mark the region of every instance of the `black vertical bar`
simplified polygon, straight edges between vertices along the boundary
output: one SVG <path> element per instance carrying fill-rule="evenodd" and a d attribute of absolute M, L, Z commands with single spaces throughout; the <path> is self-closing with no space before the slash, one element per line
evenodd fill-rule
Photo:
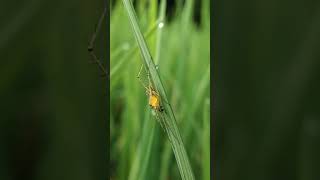
<path fill-rule="evenodd" d="M 106 107 L 107 115 L 107 127 L 108 131 L 107 136 L 107 147 L 108 145 L 107 152 L 107 161 L 108 159 L 107 171 L 108 179 L 110 179 L 110 174 L 111 174 L 110 170 L 111 166 L 110 167 L 111 162 L 110 157 L 110 146 L 111 148 L 110 141 L 110 107 L 109 109 L 110 101 L 110 59 L 110 8 L 110 4 L 109 0 L 105 0 L 106 16 L 105 20 L 106 26 L 106 34 L 107 32 L 106 39 L 106 53 L 107 51 L 106 60 L 106 68 L 107 74 L 106 79 L 106 83 L 107 109 Z"/>

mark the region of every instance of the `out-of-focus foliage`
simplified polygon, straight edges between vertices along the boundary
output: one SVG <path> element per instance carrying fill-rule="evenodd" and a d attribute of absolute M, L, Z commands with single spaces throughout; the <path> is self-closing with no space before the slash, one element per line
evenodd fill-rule
<path fill-rule="evenodd" d="M 283 179 L 298 180 L 313 180 L 320 179 L 320 104 L 320 70 L 320 1 L 306 0 L 302 1 L 292 0 L 279 1 L 275 0 L 257 1 L 253 0 L 245 1 L 225 0 L 227 1 L 218 0 L 214 5 L 213 13 L 214 17 L 215 41 L 214 46 L 215 50 L 214 79 L 216 90 L 215 94 L 216 100 L 215 129 L 215 180 L 277 180 Z"/>
<path fill-rule="evenodd" d="M 0 134 L 0 180 L 7 180 L 94 180 L 107 179 L 108 155 L 107 141 L 108 135 L 107 124 L 105 80 L 101 78 L 97 67 L 88 63 L 90 57 L 87 52 L 87 43 L 103 8 L 103 1 L 49 0 L 44 1 L 38 0 L 14 1 L 1 1 L 0 10 Z M 99 56 L 106 57 L 105 52 L 98 48 Z M 102 35 L 99 41 L 105 45 L 107 41 Z"/>

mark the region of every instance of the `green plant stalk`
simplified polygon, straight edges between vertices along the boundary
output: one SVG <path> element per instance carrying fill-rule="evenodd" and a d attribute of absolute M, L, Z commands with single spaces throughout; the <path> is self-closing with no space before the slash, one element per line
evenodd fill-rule
<path fill-rule="evenodd" d="M 193 180 L 194 178 L 193 172 L 185 149 L 178 129 L 173 111 L 169 103 L 163 103 L 165 111 L 163 120 L 166 121 L 164 125 L 166 129 L 171 129 L 170 131 L 166 131 L 171 143 L 172 148 L 177 162 L 180 174 L 183 180 Z M 161 99 L 161 102 L 168 102 L 167 96 L 164 88 L 155 66 L 144 38 L 141 32 L 138 24 L 136 15 L 132 4 L 130 0 L 122 0 L 125 8 L 128 14 L 132 28 L 134 32 L 135 39 L 136 39 L 140 49 L 144 62 L 146 68 L 150 75 L 150 77 L 153 83 L 154 87 L 160 95 Z"/>
<path fill-rule="evenodd" d="M 145 116 L 146 123 L 144 125 L 142 138 L 140 142 L 139 148 L 132 165 L 130 171 L 128 180 L 132 180 L 141 179 L 146 179 L 145 176 L 149 162 L 149 160 L 151 152 L 152 145 L 152 141 L 154 138 L 155 122 L 149 120 L 150 116 L 149 117 L 150 113 L 146 113 Z M 145 128 L 145 127 L 149 127 L 150 128 Z"/>
<path fill-rule="evenodd" d="M 159 180 L 165 180 L 167 179 L 166 175 L 167 176 L 169 168 L 169 163 L 171 159 L 171 155 L 172 151 L 171 152 L 169 145 L 170 147 L 169 143 L 165 143 L 164 145 L 164 149 L 161 157 L 162 158 L 161 165 L 160 176 Z"/>

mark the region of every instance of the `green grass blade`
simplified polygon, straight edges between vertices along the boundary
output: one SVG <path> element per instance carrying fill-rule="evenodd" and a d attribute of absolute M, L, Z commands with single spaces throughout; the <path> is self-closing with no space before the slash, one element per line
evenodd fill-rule
<path fill-rule="evenodd" d="M 130 170 L 129 176 L 129 180 L 143 179 L 147 179 L 149 178 L 144 178 L 148 167 L 150 155 L 151 154 L 152 144 L 153 138 L 154 140 L 155 123 L 154 121 L 150 121 L 150 113 L 146 113 L 145 122 L 142 134 L 141 135 L 141 139 L 137 155 L 136 155 Z"/>
<path fill-rule="evenodd" d="M 169 103 L 163 103 L 164 108 L 165 112 L 163 116 L 163 120 L 166 121 L 165 124 L 166 128 L 171 130 L 166 132 L 167 134 L 171 142 L 171 143 L 181 176 L 183 180 L 193 180 L 194 177 L 189 160 L 178 129 L 173 111 Z M 155 89 L 159 92 L 161 98 L 161 102 L 169 102 L 164 88 L 153 61 L 151 55 L 144 38 L 139 27 L 134 9 L 132 4 L 130 0 L 123 0 L 124 5 L 130 21 L 134 34 L 136 40 L 138 44 L 143 58 L 144 64 L 146 68 L 149 73 Z"/>

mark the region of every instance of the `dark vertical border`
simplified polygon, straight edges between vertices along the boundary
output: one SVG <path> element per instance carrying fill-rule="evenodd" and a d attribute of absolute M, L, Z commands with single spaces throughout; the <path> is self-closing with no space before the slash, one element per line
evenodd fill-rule
<path fill-rule="evenodd" d="M 110 70 L 110 4 L 109 0 L 105 0 L 105 7 L 107 11 L 106 16 L 106 34 L 107 32 L 106 39 L 106 50 L 107 54 L 106 59 L 106 68 L 107 72 L 106 81 L 106 85 L 107 107 L 106 105 L 107 113 L 107 136 L 107 159 L 108 163 L 106 169 L 107 167 L 107 178 L 110 179 L 110 146 L 110 106 L 110 78 L 109 74 Z"/>
<path fill-rule="evenodd" d="M 213 21 L 214 23 L 214 18 L 213 14 L 214 12 L 213 3 L 214 2 L 210 1 L 210 86 L 211 90 L 210 97 L 211 106 L 210 117 L 211 121 L 210 122 L 210 160 L 210 179 L 216 179 L 216 175 L 215 166 L 216 162 L 215 161 L 215 144 L 216 136 L 213 134 L 216 134 L 215 124 L 216 110 L 216 104 L 215 91 L 216 93 L 215 86 L 215 81 L 214 77 L 215 71 L 214 67 L 216 60 L 216 56 L 214 52 L 215 47 L 216 47 L 213 42 L 216 36 L 215 32 L 213 27 L 215 27 Z"/>

